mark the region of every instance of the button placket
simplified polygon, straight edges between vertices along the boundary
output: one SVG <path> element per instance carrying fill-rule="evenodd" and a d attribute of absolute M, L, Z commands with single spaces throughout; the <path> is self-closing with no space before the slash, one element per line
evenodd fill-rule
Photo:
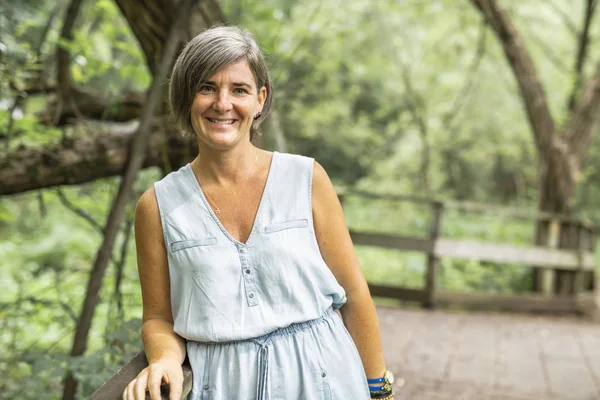
<path fill-rule="evenodd" d="M 258 305 L 258 297 L 256 293 L 256 286 L 254 269 L 251 263 L 247 253 L 248 253 L 247 248 L 243 247 L 239 248 L 239 252 L 241 264 L 242 277 L 244 281 L 245 290 L 247 302 L 250 307 Z"/>

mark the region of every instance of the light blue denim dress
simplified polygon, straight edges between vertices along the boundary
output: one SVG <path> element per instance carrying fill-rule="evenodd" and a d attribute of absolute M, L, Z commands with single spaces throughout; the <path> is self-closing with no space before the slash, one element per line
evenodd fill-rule
<path fill-rule="evenodd" d="M 252 230 L 246 243 L 240 243 L 228 234 L 210 207 L 189 164 L 155 183 L 169 265 L 172 308 L 175 332 L 187 340 L 187 351 L 193 373 L 193 388 L 190 398 L 206 400 L 291 400 L 345 400 L 370 398 L 365 374 L 355 344 L 335 310 L 346 302 L 345 293 L 322 258 L 314 232 L 311 204 L 312 175 L 314 159 L 275 152 Z"/>

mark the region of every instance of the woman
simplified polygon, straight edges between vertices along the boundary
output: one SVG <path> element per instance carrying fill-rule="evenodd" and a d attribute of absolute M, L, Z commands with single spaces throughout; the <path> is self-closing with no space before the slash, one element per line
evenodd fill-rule
<path fill-rule="evenodd" d="M 270 77 L 258 46 L 251 34 L 234 27 L 216 27 L 199 34 L 185 47 L 174 66 L 170 84 L 170 101 L 175 120 L 184 131 L 197 137 L 199 154 L 191 163 L 165 177 L 140 197 L 136 212 L 136 241 L 144 310 L 142 336 L 149 364 L 124 391 L 123 399 L 143 399 L 147 389 L 153 399 L 159 399 L 161 381 L 170 384 L 171 399 L 179 399 L 182 388 L 182 364 L 187 354 L 193 373 L 192 399 L 392 399 L 391 375 L 385 368 L 376 311 L 357 260 L 336 193 L 324 169 L 310 158 L 261 150 L 252 144 L 261 122 L 269 112 L 273 96 Z"/>

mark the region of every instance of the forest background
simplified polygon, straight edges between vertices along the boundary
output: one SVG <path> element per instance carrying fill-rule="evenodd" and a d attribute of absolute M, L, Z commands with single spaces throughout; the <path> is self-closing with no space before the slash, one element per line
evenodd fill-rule
<path fill-rule="evenodd" d="M 580 99 L 600 104 L 600 83 L 587 93 L 587 82 L 600 82 L 600 24 L 595 17 L 597 0 L 495 1 L 291 0 L 226 0 L 208 2 L 212 15 L 253 31 L 267 55 L 275 87 L 275 111 L 265 123 L 261 147 L 316 157 L 340 188 L 509 206 L 536 213 L 545 191 L 562 189 L 560 176 L 549 189 L 539 183 L 554 161 L 542 155 L 544 135 L 533 119 L 526 93 L 507 58 L 501 36 L 502 20 L 483 19 L 486 5 L 500 3 L 521 36 L 524 47 L 531 58 L 556 130 L 568 130 Z M 141 301 L 132 236 L 132 212 L 139 194 L 194 151 L 178 138 L 148 145 L 149 166 L 140 173 L 127 205 L 102 283 L 84 355 L 73 357 L 73 343 L 89 279 L 121 179 L 109 169 L 111 151 L 127 143 L 138 126 L 141 105 L 159 66 L 147 58 L 154 44 L 142 41 L 131 25 L 126 1 L 100 0 L 94 1 L 0 0 L 0 276 L 0 398 L 60 399 L 65 379 L 78 381 L 77 399 L 87 397 L 140 349 Z M 596 223 L 600 220 L 600 144 L 597 124 L 589 123 L 575 147 L 578 163 L 570 175 L 573 191 L 547 211 L 566 212 Z M 343 203 L 348 224 L 352 229 L 425 236 L 430 215 L 426 207 L 405 202 L 377 201 L 351 196 Z M 520 265 L 498 265 L 442 259 L 437 284 L 448 289 L 517 292 L 530 290 L 533 284 L 530 269 Z M 494 215 L 468 215 L 451 211 L 443 220 L 443 236 L 530 245 L 535 239 L 535 224 Z M 421 288 L 425 263 L 423 254 L 358 247 L 357 251 L 368 281 Z M 14 172 L 24 170 L 36 174 L 35 164 L 71 147 L 96 161 L 89 171 L 73 172 L 72 184 L 23 178 Z M 170 121 L 165 118 L 151 126 L 155 132 L 173 131 Z M 157 31 L 175 13 L 154 14 Z M 588 114 L 596 116 L 600 107 L 591 107 Z"/>

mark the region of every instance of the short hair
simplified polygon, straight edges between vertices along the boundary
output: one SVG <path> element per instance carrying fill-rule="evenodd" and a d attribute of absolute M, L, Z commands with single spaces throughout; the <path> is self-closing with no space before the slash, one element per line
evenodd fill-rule
<path fill-rule="evenodd" d="M 257 90 L 264 86 L 267 92 L 265 101 L 259 118 L 253 120 L 250 130 L 250 137 L 251 141 L 260 134 L 259 127 L 271 109 L 273 100 L 272 81 L 263 55 L 257 42 L 251 33 L 234 26 L 216 26 L 208 29 L 194 37 L 184 48 L 175 62 L 170 79 L 169 90 L 169 103 L 176 124 L 184 133 L 195 135 L 191 122 L 190 114 L 193 101 L 203 82 L 222 69 L 232 64 L 245 60 L 253 74 Z"/>

